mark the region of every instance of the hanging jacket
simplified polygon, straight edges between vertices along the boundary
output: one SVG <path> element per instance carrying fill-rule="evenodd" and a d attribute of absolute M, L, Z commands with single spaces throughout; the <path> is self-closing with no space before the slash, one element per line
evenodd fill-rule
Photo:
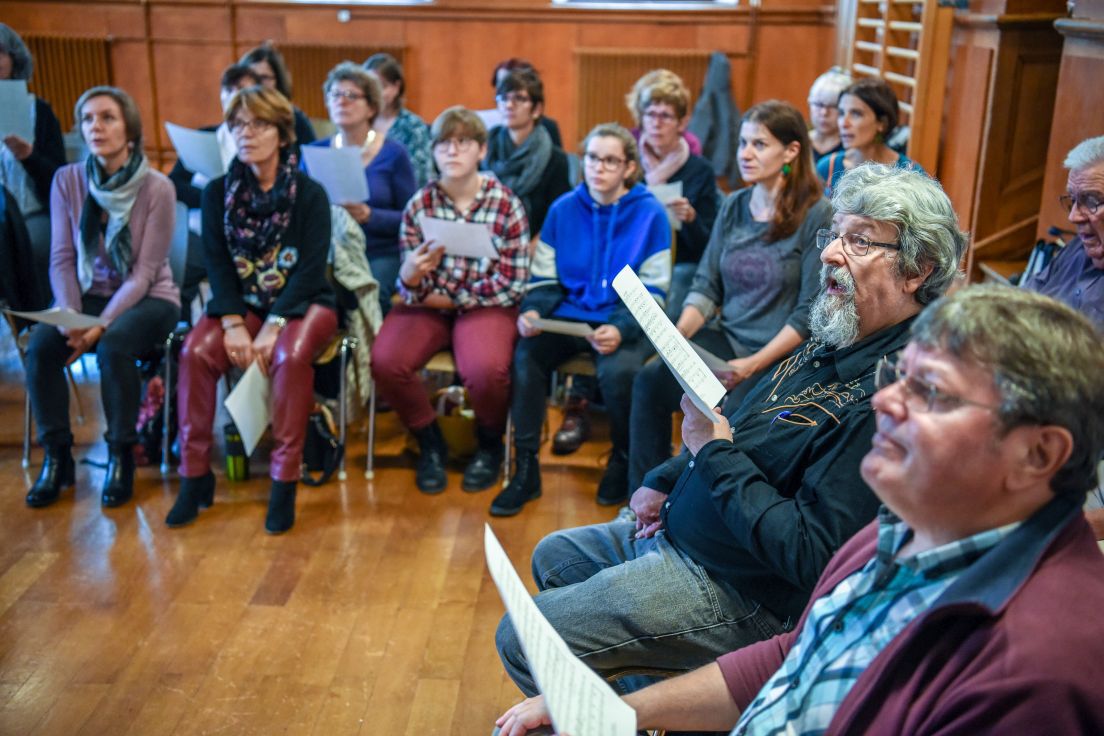
<path fill-rule="evenodd" d="M 739 173 L 737 157 L 739 113 L 731 93 L 731 64 L 723 52 L 714 52 L 711 56 L 702 90 L 691 117 L 688 130 L 700 139 L 702 147 L 702 156 L 712 164 L 715 175 L 726 177 L 730 187 L 735 187 L 739 181 Z"/>

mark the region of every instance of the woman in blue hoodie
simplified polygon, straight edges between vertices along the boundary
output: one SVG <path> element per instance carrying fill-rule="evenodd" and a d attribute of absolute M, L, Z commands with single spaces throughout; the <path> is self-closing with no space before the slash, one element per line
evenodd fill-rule
<path fill-rule="evenodd" d="M 632 379 L 652 350 L 647 339 L 612 287 L 613 276 L 629 264 L 662 306 L 671 278 L 670 248 L 672 236 L 664 208 L 639 182 L 641 170 L 636 142 L 627 129 L 613 123 L 596 126 L 584 141 L 584 183 L 556 200 L 549 211 L 533 256 L 530 285 L 518 318 L 519 341 L 514 357 L 511 411 L 515 430 L 516 467 L 510 483 L 493 501 L 491 515 L 506 516 L 517 514 L 526 502 L 539 497 L 541 490 L 538 456 L 549 375 L 560 363 L 581 352 L 594 352 L 598 379 L 608 412 L 613 451 L 598 491 L 598 502 L 610 505 L 622 502 L 628 495 L 628 445 Z M 586 323 L 595 329 L 588 338 L 542 331 L 530 321 L 535 318 L 549 318 Z"/>

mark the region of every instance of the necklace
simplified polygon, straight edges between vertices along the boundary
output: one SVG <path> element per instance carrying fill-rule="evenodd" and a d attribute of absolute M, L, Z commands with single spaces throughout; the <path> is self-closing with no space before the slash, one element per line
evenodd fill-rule
<path fill-rule="evenodd" d="M 369 129 L 365 141 L 360 147 L 362 155 L 368 153 L 372 146 L 377 136 L 377 132 L 373 129 Z M 339 132 L 335 135 L 334 142 L 334 148 L 344 148 L 346 145 L 344 134 Z"/>

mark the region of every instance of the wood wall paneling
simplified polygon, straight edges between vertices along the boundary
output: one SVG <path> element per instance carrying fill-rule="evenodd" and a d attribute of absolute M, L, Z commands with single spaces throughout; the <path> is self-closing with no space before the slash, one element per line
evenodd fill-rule
<path fill-rule="evenodd" d="M 152 6 L 150 10 L 150 19 L 151 35 L 155 41 L 171 40 L 188 41 L 198 46 L 205 43 L 228 44 L 232 38 L 231 14 L 229 8 L 212 7 L 208 6 L 168 7 Z"/>
<path fill-rule="evenodd" d="M 960 219 L 960 226 L 972 233 L 974 226 L 974 202 L 981 158 L 985 151 L 986 113 L 989 101 L 994 53 L 993 49 L 971 44 L 961 44 L 955 49 L 949 86 L 953 93 L 949 96 L 939 165 L 937 173 Z"/>
<path fill-rule="evenodd" d="M 219 81 L 223 70 L 235 60 L 229 45 L 198 47 L 188 42 L 162 41 L 154 45 L 154 60 L 158 84 L 158 101 L 163 121 L 194 128 L 215 124 L 222 119 L 219 97 Z M 196 53 L 202 47 L 203 53 Z"/>
<path fill-rule="evenodd" d="M 755 29 L 756 36 L 753 49 L 751 88 L 737 95 L 742 110 L 754 103 L 768 99 L 778 99 L 790 102 L 807 117 L 808 92 L 813 80 L 834 64 L 835 50 L 835 29 L 828 25 L 798 26 L 790 27 L 770 24 Z M 740 80 L 733 71 L 734 82 L 740 84 Z"/>

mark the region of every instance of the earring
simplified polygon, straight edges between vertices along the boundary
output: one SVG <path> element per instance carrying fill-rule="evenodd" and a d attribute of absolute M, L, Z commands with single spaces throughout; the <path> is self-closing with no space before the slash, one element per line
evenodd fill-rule
<path fill-rule="evenodd" d="M 792 172 L 792 167 L 788 164 L 784 164 L 781 170 L 783 177 L 788 177 Z"/>

